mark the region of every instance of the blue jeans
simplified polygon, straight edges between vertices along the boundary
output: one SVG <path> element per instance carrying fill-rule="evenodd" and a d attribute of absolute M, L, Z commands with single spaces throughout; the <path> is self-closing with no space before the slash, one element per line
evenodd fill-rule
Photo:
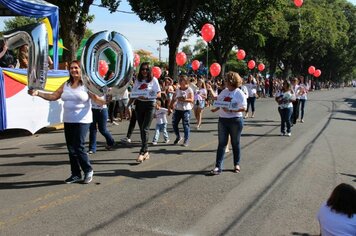
<path fill-rule="evenodd" d="M 300 99 L 300 103 L 301 107 L 300 105 L 301 109 L 301 119 L 305 118 L 304 117 L 304 111 L 305 107 L 306 99 Z"/>
<path fill-rule="evenodd" d="M 96 152 L 96 139 L 97 129 L 98 127 L 100 133 L 104 136 L 106 140 L 106 144 L 109 146 L 113 146 L 115 142 L 112 136 L 108 130 L 107 127 L 108 111 L 107 107 L 102 109 L 92 109 L 93 117 L 93 121 L 90 126 L 89 139 L 89 150 L 95 152 Z"/>
<path fill-rule="evenodd" d="M 71 170 L 72 175 L 76 176 L 81 177 L 81 168 L 85 174 L 93 170 L 91 165 L 90 160 L 85 148 L 85 141 L 89 128 L 90 124 L 76 123 L 64 123 L 64 131 L 68 152 L 69 150 L 69 155 Z"/>
<path fill-rule="evenodd" d="M 181 119 L 182 120 L 183 120 L 184 139 L 184 142 L 186 142 L 189 140 L 190 132 L 190 122 L 191 110 L 175 110 L 172 117 L 172 123 L 173 129 L 177 139 L 180 139 L 180 135 L 178 125 Z"/>
<path fill-rule="evenodd" d="M 156 124 L 155 134 L 153 140 L 153 142 L 157 142 L 159 139 L 160 134 L 162 131 L 164 138 L 165 141 L 169 140 L 169 138 L 167 130 L 167 123 L 162 123 L 164 124 Z"/>
<path fill-rule="evenodd" d="M 216 167 L 221 171 L 223 168 L 223 162 L 225 155 L 225 150 L 228 143 L 228 138 L 230 135 L 233 154 L 233 160 L 234 166 L 239 165 L 240 161 L 240 139 L 244 123 L 242 117 L 237 117 L 233 118 L 219 118 L 218 127 L 218 147 L 216 157 Z"/>
<path fill-rule="evenodd" d="M 148 151 L 148 147 L 149 131 L 152 120 L 154 116 L 155 108 L 155 102 L 151 101 L 143 101 L 137 100 L 136 103 L 136 107 L 135 109 L 137 121 L 139 125 L 140 129 L 141 141 L 142 146 L 141 144 L 140 154 L 144 154 Z"/>
<path fill-rule="evenodd" d="M 287 133 L 290 133 L 291 131 L 291 117 L 293 110 L 293 108 L 291 107 L 289 108 L 282 108 L 284 109 L 278 108 L 279 114 L 280 112 L 281 122 L 281 133 L 285 134 L 285 128 L 287 128 Z"/>
<path fill-rule="evenodd" d="M 250 105 L 253 113 L 254 111 L 255 113 L 255 105 L 256 97 L 248 97 L 247 100 L 247 108 L 246 112 L 250 111 L 249 110 Z"/>

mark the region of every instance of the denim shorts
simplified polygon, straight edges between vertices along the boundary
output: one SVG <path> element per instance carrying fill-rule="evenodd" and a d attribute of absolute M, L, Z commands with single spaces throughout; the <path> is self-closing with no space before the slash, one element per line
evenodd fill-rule
<path fill-rule="evenodd" d="M 205 105 L 205 100 L 196 100 L 194 104 L 194 107 L 196 108 L 200 107 L 198 108 L 204 109 Z"/>

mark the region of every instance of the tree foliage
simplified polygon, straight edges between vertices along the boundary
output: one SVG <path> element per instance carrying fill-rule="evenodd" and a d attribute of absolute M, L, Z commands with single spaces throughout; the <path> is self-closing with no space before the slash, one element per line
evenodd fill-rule
<path fill-rule="evenodd" d="M 22 26 L 34 23 L 37 23 L 40 19 L 33 18 L 29 17 L 19 16 L 17 16 L 15 17 L 4 21 L 4 31 L 8 31 L 13 30 L 17 28 L 22 27 Z"/>
<path fill-rule="evenodd" d="M 86 25 L 94 20 L 94 16 L 89 14 L 89 10 L 94 0 L 47 0 L 47 2 L 51 3 L 59 7 L 60 19 L 60 35 L 64 42 L 64 44 L 69 50 L 65 50 L 64 57 L 64 61 L 70 61 L 76 59 L 76 53 L 87 29 Z M 107 7 L 110 12 L 114 12 L 118 7 L 121 1 L 122 0 L 101 0 L 102 6 Z"/>
<path fill-rule="evenodd" d="M 163 0 L 129 0 L 132 9 L 140 18 L 142 20 L 152 23 L 160 22 L 165 21 L 165 26 L 164 28 L 167 34 L 168 39 L 169 51 L 169 73 L 175 77 L 177 72 L 176 70 L 175 57 L 176 53 L 185 31 L 187 28 L 192 15 L 195 10 L 202 0 L 169 0 L 171 1 Z"/>

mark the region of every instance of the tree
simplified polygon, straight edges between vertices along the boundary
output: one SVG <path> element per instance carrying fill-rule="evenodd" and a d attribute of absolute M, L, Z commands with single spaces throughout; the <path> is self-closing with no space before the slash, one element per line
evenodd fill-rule
<path fill-rule="evenodd" d="M 140 17 L 140 19 L 148 22 L 153 23 L 164 21 L 166 24 L 164 28 L 167 34 L 168 39 L 169 51 L 169 73 L 175 78 L 177 74 L 175 60 L 175 55 L 193 13 L 202 0 L 169 0 L 171 1 L 163 0 L 128 0 L 131 6 L 133 11 Z"/>
<path fill-rule="evenodd" d="M 13 30 L 20 27 L 30 24 L 31 24 L 39 22 L 40 19 L 33 18 L 29 17 L 19 16 L 17 16 L 15 17 L 4 21 L 4 31 L 8 31 Z"/>
<path fill-rule="evenodd" d="M 72 0 L 68 1 L 62 0 L 47 0 L 47 2 L 51 3 L 59 7 L 60 19 L 60 35 L 63 40 L 65 45 L 69 49 L 65 51 L 63 56 L 65 61 L 70 61 L 76 59 L 76 53 L 79 47 L 80 43 L 84 36 L 86 29 L 87 23 L 93 22 L 94 16 L 89 14 L 89 9 L 92 4 L 94 0 Z M 118 7 L 121 1 L 122 0 L 101 0 L 102 6 L 108 8 L 111 13 L 115 11 Z"/>
<path fill-rule="evenodd" d="M 200 35 L 201 27 L 206 23 L 211 23 L 215 28 L 215 38 L 209 43 L 209 47 L 212 51 L 217 61 L 222 67 L 222 75 L 225 70 L 225 64 L 231 51 L 234 46 L 242 44 L 246 38 L 250 38 L 252 23 L 259 13 L 275 3 L 275 0 L 222 0 L 218 1 L 210 0 L 205 2 L 205 4 L 199 6 L 195 14 L 194 14 L 190 25 L 192 30 L 195 34 Z M 248 41 L 249 45 L 252 41 Z"/>

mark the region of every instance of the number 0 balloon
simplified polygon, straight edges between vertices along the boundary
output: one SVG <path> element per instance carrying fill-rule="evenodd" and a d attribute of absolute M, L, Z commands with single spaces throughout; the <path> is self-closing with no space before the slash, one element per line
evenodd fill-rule
<path fill-rule="evenodd" d="M 132 79 L 134 58 L 132 47 L 126 38 L 121 34 L 117 32 L 102 31 L 95 34 L 90 37 L 84 47 L 81 60 L 82 78 L 89 91 L 100 96 L 106 93 L 108 87 L 112 87 L 115 94 L 119 95 L 125 92 L 127 86 Z M 115 71 L 113 77 L 107 81 L 101 78 L 100 73 L 99 63 L 98 63 L 100 55 L 108 48 L 112 49 L 116 53 L 117 57 Z"/>
<path fill-rule="evenodd" d="M 27 72 L 28 86 L 31 89 L 39 89 L 43 90 L 45 86 L 47 78 L 48 64 L 48 39 L 45 24 L 41 23 L 37 24 L 33 24 L 25 26 L 9 32 L 5 32 L 3 36 L 6 41 L 9 48 L 10 49 L 19 47 L 27 43 L 29 47 L 29 60 Z"/>

